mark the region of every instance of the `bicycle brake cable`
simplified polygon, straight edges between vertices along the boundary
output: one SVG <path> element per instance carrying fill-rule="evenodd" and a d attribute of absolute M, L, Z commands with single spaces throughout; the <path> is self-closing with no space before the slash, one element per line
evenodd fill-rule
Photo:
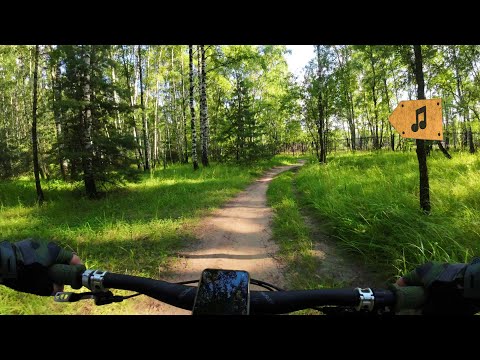
<path fill-rule="evenodd" d="M 138 293 L 126 296 L 115 295 L 110 291 L 103 291 L 99 292 L 86 292 L 82 293 L 66 292 L 57 292 L 54 296 L 54 302 L 76 302 L 81 300 L 90 299 L 94 299 L 95 305 L 99 306 L 109 304 L 115 302 L 121 302 L 126 299 L 140 295 L 142 294 Z"/>

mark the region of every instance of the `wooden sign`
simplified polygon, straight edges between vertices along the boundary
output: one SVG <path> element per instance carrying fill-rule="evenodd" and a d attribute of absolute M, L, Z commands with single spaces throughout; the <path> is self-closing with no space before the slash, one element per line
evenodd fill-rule
<path fill-rule="evenodd" d="M 389 121 L 395 129 L 399 132 L 402 137 L 407 138 L 430 140 L 443 140 L 442 119 L 442 106 L 441 99 L 430 99 L 426 100 L 421 100 L 401 101 L 389 117 Z"/>

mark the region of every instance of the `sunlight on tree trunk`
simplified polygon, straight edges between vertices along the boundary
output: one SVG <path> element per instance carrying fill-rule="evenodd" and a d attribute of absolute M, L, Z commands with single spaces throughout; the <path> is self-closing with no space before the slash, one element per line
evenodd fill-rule
<path fill-rule="evenodd" d="M 33 98 L 32 121 L 32 137 L 33 157 L 33 161 L 35 181 L 37 196 L 37 202 L 41 205 L 44 200 L 44 195 L 41 186 L 39 175 L 38 152 L 37 129 L 37 99 L 38 77 L 39 48 L 39 45 L 35 45 L 35 58 L 33 88 Z"/>
<path fill-rule="evenodd" d="M 190 104 L 191 120 L 192 144 L 192 155 L 193 169 L 198 170 L 197 153 L 196 149 L 197 145 L 196 127 L 195 122 L 195 110 L 193 101 L 194 99 L 194 91 L 193 68 L 193 45 L 189 45 L 189 71 L 190 93 L 189 100 Z"/>
<path fill-rule="evenodd" d="M 83 58 L 85 65 L 83 76 L 83 99 L 85 103 L 83 111 L 83 127 L 84 137 L 83 141 L 84 151 L 85 152 L 82 158 L 84 177 L 85 190 L 89 198 L 95 198 L 98 196 L 95 182 L 95 177 L 93 171 L 93 143 L 91 134 L 92 130 L 91 92 L 90 82 L 91 62 L 92 55 L 95 53 L 94 44 L 89 46 L 82 46 L 83 50 Z"/>

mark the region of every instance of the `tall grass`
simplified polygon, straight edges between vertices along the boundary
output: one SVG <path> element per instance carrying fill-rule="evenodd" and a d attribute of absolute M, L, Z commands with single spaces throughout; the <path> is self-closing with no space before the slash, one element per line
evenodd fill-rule
<path fill-rule="evenodd" d="M 104 199 L 92 201 L 81 196 L 81 184 L 68 184 L 57 181 L 51 181 L 43 184 L 46 201 L 41 207 L 35 205 L 35 187 L 32 179 L 23 178 L 0 183 L 0 239 L 13 241 L 31 237 L 55 241 L 77 252 L 88 268 L 97 268 L 115 272 L 159 278 L 167 271 L 169 264 L 177 250 L 195 239 L 191 229 L 206 212 L 219 206 L 240 191 L 268 167 L 296 163 L 296 159 L 290 156 L 277 156 L 273 160 L 265 161 L 249 166 L 218 164 L 194 172 L 190 165 L 176 165 L 146 174 L 141 182 L 109 193 Z M 115 313 L 129 313 L 131 301 L 95 308 L 87 301 L 74 304 L 55 304 L 52 299 L 19 293 L 0 285 L 0 314 Z"/>
<path fill-rule="evenodd" d="M 296 201 L 292 186 L 292 181 L 294 176 L 294 172 L 284 172 L 273 179 L 269 186 L 267 193 L 268 204 L 275 212 L 273 232 L 275 238 L 283 240 L 281 244 L 280 253 L 285 255 L 287 254 L 293 256 L 297 253 L 301 253 L 307 250 L 311 249 L 311 243 L 308 238 L 308 230 L 305 225 Z"/>
<path fill-rule="evenodd" d="M 298 202 L 295 192 L 295 187 L 294 180 L 296 175 L 292 172 L 284 172 L 273 179 L 268 189 L 267 194 L 268 203 L 272 208 L 274 212 L 272 228 L 273 239 L 279 244 L 280 250 L 279 254 L 287 264 L 287 271 L 286 276 L 289 289 L 315 289 L 325 287 L 330 288 L 339 286 L 341 281 L 331 278 L 327 278 L 324 273 L 320 279 L 317 272 L 322 262 L 314 255 L 312 239 L 309 227 L 306 224 L 301 211 L 301 206 Z"/>
<path fill-rule="evenodd" d="M 478 155 L 455 153 L 452 161 L 435 152 L 428 159 L 432 213 L 424 216 L 419 205 L 419 177 L 418 164 L 415 153 L 374 152 L 338 155 L 325 165 L 314 164 L 301 169 L 298 175 L 297 182 L 303 201 L 315 211 L 316 215 L 330 222 L 330 232 L 344 248 L 359 256 L 363 256 L 368 263 L 392 277 L 405 273 L 419 264 L 432 260 L 455 262 L 469 261 L 473 255 L 480 255 L 480 159 Z"/>

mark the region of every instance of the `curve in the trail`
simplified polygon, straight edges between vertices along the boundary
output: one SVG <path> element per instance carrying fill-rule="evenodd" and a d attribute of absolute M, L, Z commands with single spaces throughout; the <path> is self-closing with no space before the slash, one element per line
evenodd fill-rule
<path fill-rule="evenodd" d="M 171 281 L 181 281 L 199 279 L 204 268 L 247 270 L 252 278 L 268 282 L 281 287 L 285 284 L 281 263 L 274 257 L 279 248 L 271 239 L 271 230 L 272 210 L 267 204 L 266 194 L 268 185 L 273 178 L 280 173 L 302 165 L 301 163 L 296 165 L 282 166 L 272 168 L 233 199 L 207 217 L 202 220 L 196 231 L 196 236 L 199 241 L 195 245 L 179 254 L 179 261 L 175 264 L 170 277 L 164 280 Z M 142 309 L 138 308 L 139 313 L 156 314 L 188 314 L 192 313 L 149 298 L 143 302 Z"/>

